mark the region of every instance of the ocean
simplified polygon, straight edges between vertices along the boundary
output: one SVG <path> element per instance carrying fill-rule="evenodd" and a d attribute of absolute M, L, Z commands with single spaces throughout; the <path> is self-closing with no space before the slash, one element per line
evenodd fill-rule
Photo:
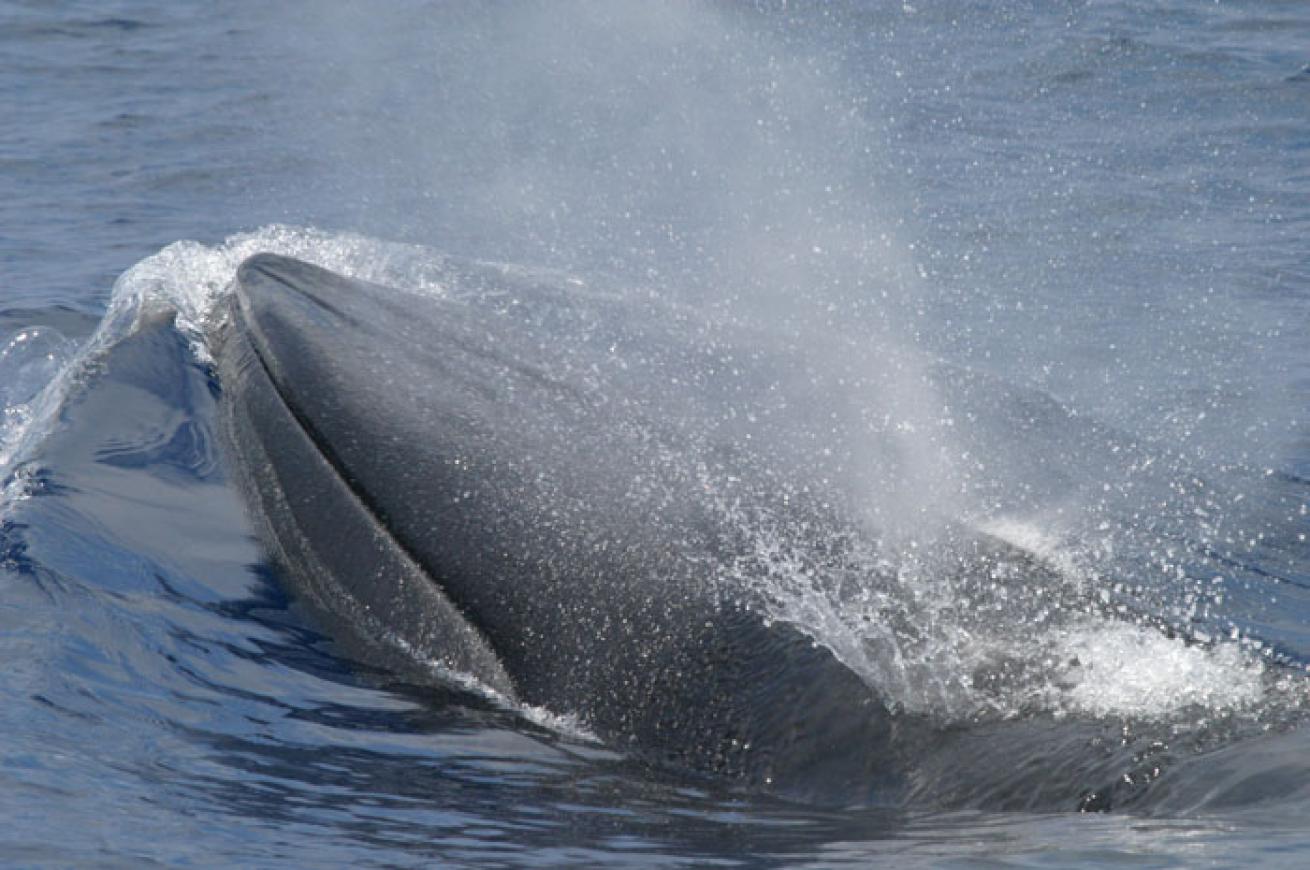
<path fill-rule="evenodd" d="M 321 2 L 190 4 L 134 0 L 8 0 L 0 11 L 0 862 L 14 866 L 870 866 L 1303 866 L 1310 858 L 1310 745 L 1310 402 L 1310 7 L 1295 0 L 1114 2 L 557 3 Z M 299 597 L 246 513 L 218 419 L 226 394 L 211 353 L 239 263 L 260 251 L 288 255 L 406 292 L 458 297 L 472 262 L 490 299 L 502 273 L 639 301 L 655 335 L 659 310 L 779 337 L 845 389 L 831 443 L 810 442 L 796 468 L 821 468 L 834 450 L 863 470 L 829 485 L 883 537 L 876 560 L 816 558 L 846 544 L 797 538 L 753 515 L 736 518 L 751 552 L 715 575 L 763 601 L 761 619 L 791 623 L 864 679 L 894 719 L 923 725 L 907 788 L 856 802 L 815 801 L 660 764 L 596 736 L 575 710 L 523 705 L 440 667 L 395 668 L 361 654 Z M 923 553 L 945 522 L 1001 542 L 1042 569 L 962 578 Z"/>

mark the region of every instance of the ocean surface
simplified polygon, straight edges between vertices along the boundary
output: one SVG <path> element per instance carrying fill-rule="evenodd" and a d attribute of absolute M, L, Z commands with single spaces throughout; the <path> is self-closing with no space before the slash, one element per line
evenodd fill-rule
<path fill-rule="evenodd" d="M 9 866 L 869 866 L 1303 866 L 1310 861 L 1310 244 L 1310 6 L 1298 0 L 744 4 L 343 2 L 223 3 L 7 0 L 0 8 L 0 861 Z M 224 396 L 209 345 L 239 262 L 267 250 L 412 292 L 455 293 L 463 262 L 659 300 L 686 313 L 773 330 L 825 360 L 888 368 L 875 394 L 848 398 L 898 469 L 867 492 L 869 513 L 897 531 L 876 591 L 850 570 L 828 578 L 774 530 L 743 524 L 760 557 L 733 565 L 738 580 L 870 682 L 893 715 L 933 723 L 912 794 L 849 807 L 807 802 L 648 763 L 595 739 L 570 711 L 519 707 L 454 674 L 397 672 L 352 651 L 289 590 L 246 517 L 216 420 Z M 1018 584 L 1023 602 L 940 575 L 915 551 L 924 517 L 948 517 L 1029 554 L 1045 571 Z M 1062 615 L 1070 590 L 1091 606 Z"/>

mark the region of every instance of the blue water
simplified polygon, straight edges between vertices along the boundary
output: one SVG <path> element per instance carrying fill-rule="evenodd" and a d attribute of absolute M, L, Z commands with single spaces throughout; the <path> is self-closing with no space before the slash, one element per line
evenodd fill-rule
<path fill-rule="evenodd" d="M 1308 858 L 1305 669 L 1310 660 L 1310 350 L 1310 9 L 1298 2 L 763 4 L 758 7 L 288 3 L 14 2 L 0 8 L 0 445 L 6 478 L 0 541 L 0 854 L 8 864 L 744 865 L 991 864 L 1303 865 Z M 989 694 L 959 679 L 978 628 L 943 617 L 900 665 L 849 653 L 853 616 L 792 576 L 764 577 L 818 640 L 844 651 L 893 704 L 979 735 L 998 720 L 1093 721 L 1140 753 L 1122 808 L 1077 814 L 1078 803 L 1030 806 L 989 781 L 963 797 L 866 808 L 813 807 L 642 764 L 588 738 L 560 711 L 521 710 L 457 682 L 424 679 L 359 658 L 289 594 L 246 521 L 213 420 L 222 388 L 207 363 L 210 318 L 243 256 L 267 248 L 387 283 L 441 289 L 447 255 L 551 269 L 804 335 L 823 333 L 944 361 L 958 418 L 945 423 L 913 400 L 899 429 L 918 470 L 905 491 L 879 496 L 887 512 L 949 509 L 1190 635 L 1190 646 L 1153 628 L 1063 635 L 1029 624 L 1011 651 L 1074 654 L 1082 664 L 1026 694 Z M 1052 764 L 1037 776 L 1055 785 L 1078 772 Z"/>

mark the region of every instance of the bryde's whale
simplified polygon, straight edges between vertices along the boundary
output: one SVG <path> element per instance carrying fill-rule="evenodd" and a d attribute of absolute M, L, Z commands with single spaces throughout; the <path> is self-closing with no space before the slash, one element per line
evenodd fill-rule
<path fill-rule="evenodd" d="M 713 575 L 731 536 L 702 500 L 688 498 L 682 427 L 651 391 L 614 394 L 600 388 L 604 373 L 568 371 L 573 349 L 540 344 L 544 336 L 604 344 L 612 363 L 667 371 L 691 350 L 627 332 L 618 300 L 589 300 L 526 279 L 484 305 L 413 295 L 349 279 L 292 259 L 259 254 L 240 267 L 218 356 L 230 436 L 260 530 L 295 583 L 328 609 L 517 700 L 576 717 L 600 737 L 662 761 L 795 791 L 816 784 L 867 800 L 896 785 L 896 763 L 888 754 L 890 721 L 873 691 L 829 652 L 788 624 L 766 622 Z"/>
<path fill-rule="evenodd" d="M 768 608 L 768 591 L 735 581 L 741 572 L 805 551 L 809 563 L 795 568 L 848 577 L 861 529 L 834 478 L 858 477 L 866 445 L 846 441 L 841 392 L 851 373 L 817 368 L 784 339 L 772 342 L 646 296 L 613 297 L 528 272 L 471 268 L 441 294 L 422 295 L 354 280 L 293 259 L 261 253 L 240 266 L 216 348 L 228 440 L 260 536 L 295 588 L 361 638 L 466 675 L 507 698 L 574 717 L 600 738 L 643 759 L 823 801 L 894 804 L 940 787 L 965 803 L 987 782 L 1014 780 L 1013 754 L 993 755 L 949 728 L 953 762 L 922 751 L 943 737 L 924 717 L 897 710 L 832 650 Z M 1057 757 L 1096 738 L 1096 726 L 1064 726 L 1054 741 L 1047 721 L 1004 731 L 1030 764 L 1012 792 L 1023 807 L 1047 797 L 1072 809 L 1084 785 L 1050 782 L 1032 755 L 1031 739 L 1044 739 Z M 1058 611 L 1047 570 L 982 535 L 969 540 L 962 561 L 990 566 L 979 575 L 986 589 L 1007 582 L 1045 587 L 1033 600 Z M 1094 784 L 1122 776 L 1122 757 L 1102 750 L 1079 770 Z M 749 529 L 755 524 L 789 545 L 770 552 Z"/>

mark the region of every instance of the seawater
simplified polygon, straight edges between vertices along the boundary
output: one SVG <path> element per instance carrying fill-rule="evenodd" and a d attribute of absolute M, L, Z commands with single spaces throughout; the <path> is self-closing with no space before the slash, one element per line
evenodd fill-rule
<path fill-rule="evenodd" d="M 502 7 L 235 3 L 219 9 L 116 2 L 10 5 L 0 12 L 0 392 L 6 488 L 0 543 L 2 853 L 9 864 L 141 863 L 862 865 L 882 858 L 914 864 L 1302 864 L 1306 855 L 1302 679 L 1310 654 L 1307 554 L 1307 258 L 1310 14 L 1294 3 L 854 4 L 652 8 L 626 4 Z M 986 805 L 817 809 L 741 793 L 724 784 L 647 768 L 592 740 L 560 711 L 518 710 L 455 679 L 417 685 L 346 655 L 287 594 L 248 528 L 208 421 L 220 387 L 207 367 L 207 330 L 240 259 L 261 249 L 289 253 L 356 276 L 437 294 L 449 290 L 448 254 L 552 270 L 800 335 L 826 330 L 943 366 L 926 381 L 904 380 L 890 427 L 914 465 L 906 486 L 874 496 L 913 545 L 917 516 L 949 512 L 1053 565 L 1105 605 L 1151 613 L 1180 634 L 1135 625 L 1031 633 L 1052 680 L 979 687 L 971 655 L 998 640 L 950 611 L 955 589 L 924 563 L 905 562 L 915 637 L 870 636 L 862 618 L 890 605 L 849 594 L 764 531 L 755 558 L 732 567 L 773 593 L 775 617 L 803 624 L 901 707 L 961 724 L 1018 717 L 1100 717 L 1122 733 L 1155 728 L 1193 776 L 1188 793 L 1124 813 L 1002 812 Z M 141 323 L 174 316 L 172 339 L 138 348 Z M 1020 441 L 987 405 L 1023 409 Z"/>

